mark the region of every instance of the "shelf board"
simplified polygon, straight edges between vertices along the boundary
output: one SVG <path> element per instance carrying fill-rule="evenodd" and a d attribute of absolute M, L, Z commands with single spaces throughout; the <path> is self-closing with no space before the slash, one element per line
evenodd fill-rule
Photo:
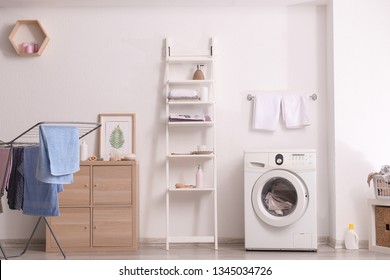
<path fill-rule="evenodd" d="M 197 101 L 179 100 L 169 100 L 167 103 L 170 105 L 215 105 L 215 102 L 213 101 Z"/>
<path fill-rule="evenodd" d="M 197 126 L 202 127 L 213 126 L 214 124 L 214 122 L 210 121 L 192 121 L 188 122 L 184 121 L 178 121 L 176 122 L 168 122 L 168 125 L 172 127 L 176 127 L 191 126 Z"/>
<path fill-rule="evenodd" d="M 213 188 L 168 188 L 169 192 L 212 192 L 216 190 Z"/>
<path fill-rule="evenodd" d="M 190 80 L 168 80 L 167 83 L 173 85 L 206 85 L 211 84 L 215 82 L 216 81 L 208 79 L 202 80 L 194 80 L 188 79 Z"/>
<path fill-rule="evenodd" d="M 209 154 L 182 154 L 168 155 L 168 158 L 173 159 L 196 159 L 202 158 L 206 159 L 210 159 L 215 157 L 215 154 L 213 153 Z"/>
<path fill-rule="evenodd" d="M 197 56 L 168 56 L 166 60 L 169 63 L 190 63 L 188 62 L 197 63 L 210 63 L 214 62 L 214 58 L 213 57 Z"/>

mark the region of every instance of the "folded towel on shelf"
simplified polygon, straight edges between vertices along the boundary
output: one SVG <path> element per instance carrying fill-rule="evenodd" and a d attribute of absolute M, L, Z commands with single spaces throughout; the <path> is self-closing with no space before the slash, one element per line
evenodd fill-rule
<path fill-rule="evenodd" d="M 253 128 L 255 129 L 273 131 L 275 130 L 279 120 L 280 112 L 281 95 L 277 93 L 262 93 L 260 94 L 256 94 L 254 99 L 253 106 Z"/>
<path fill-rule="evenodd" d="M 308 108 L 308 96 L 301 94 L 292 93 L 288 93 L 283 95 L 282 100 L 282 109 L 283 119 L 287 128 L 300 128 L 311 124 L 310 119 L 307 108 Z"/>
<path fill-rule="evenodd" d="M 57 184 L 69 184 L 73 182 L 73 174 L 79 170 L 79 155 L 78 132 L 78 128 L 71 126 L 55 126 L 41 125 L 39 130 L 40 134 L 39 155 L 38 160 L 38 164 L 36 173 L 37 179 L 43 182 Z"/>
<path fill-rule="evenodd" d="M 172 89 L 169 94 L 168 99 L 171 100 L 199 100 L 200 98 L 196 90 L 190 89 Z"/>
<path fill-rule="evenodd" d="M 63 191 L 63 185 L 59 184 L 50 184 L 42 182 L 36 179 L 35 175 L 39 156 L 39 146 L 33 147 L 24 147 L 24 154 L 23 168 L 24 178 L 24 191 L 23 210 L 23 214 L 37 216 L 59 216 L 58 192 Z"/>

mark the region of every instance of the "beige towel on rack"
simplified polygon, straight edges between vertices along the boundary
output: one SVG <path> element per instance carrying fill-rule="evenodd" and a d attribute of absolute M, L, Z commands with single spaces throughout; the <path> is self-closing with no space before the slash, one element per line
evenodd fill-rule
<path fill-rule="evenodd" d="M 300 128 L 311 124 L 310 118 L 308 112 L 308 101 L 309 97 L 306 95 L 294 93 L 285 93 L 282 98 L 282 109 L 283 119 L 285 124 L 287 128 Z"/>
<path fill-rule="evenodd" d="M 273 131 L 276 129 L 279 120 L 280 112 L 281 95 L 278 93 L 259 93 L 255 95 L 253 103 L 253 128 L 255 129 Z"/>

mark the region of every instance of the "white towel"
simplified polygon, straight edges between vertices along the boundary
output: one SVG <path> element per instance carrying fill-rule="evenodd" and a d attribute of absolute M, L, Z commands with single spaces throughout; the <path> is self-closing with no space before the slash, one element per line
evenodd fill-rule
<path fill-rule="evenodd" d="M 169 98 L 194 98 L 198 97 L 198 94 L 196 90 L 188 89 L 174 89 L 170 91 Z"/>
<path fill-rule="evenodd" d="M 301 94 L 292 93 L 288 93 L 283 95 L 282 100 L 282 109 L 283 119 L 287 128 L 300 128 L 311 124 L 307 109 L 308 105 L 307 106 L 308 100 L 308 96 Z"/>
<path fill-rule="evenodd" d="M 253 128 L 263 130 L 274 131 L 276 128 L 279 120 L 280 112 L 281 95 L 276 93 L 261 93 L 255 95 L 255 99 L 253 103 L 254 104 L 253 111 Z"/>

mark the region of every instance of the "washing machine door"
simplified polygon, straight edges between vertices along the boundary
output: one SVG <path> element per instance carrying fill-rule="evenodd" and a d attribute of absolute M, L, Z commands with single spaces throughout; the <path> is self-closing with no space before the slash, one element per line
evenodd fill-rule
<path fill-rule="evenodd" d="M 252 204 L 255 214 L 264 222 L 271 226 L 280 227 L 286 226 L 294 223 L 300 219 L 306 211 L 309 199 L 306 186 L 302 179 L 296 174 L 287 170 L 279 169 L 274 169 L 262 174 L 255 183 L 252 190 Z"/>

